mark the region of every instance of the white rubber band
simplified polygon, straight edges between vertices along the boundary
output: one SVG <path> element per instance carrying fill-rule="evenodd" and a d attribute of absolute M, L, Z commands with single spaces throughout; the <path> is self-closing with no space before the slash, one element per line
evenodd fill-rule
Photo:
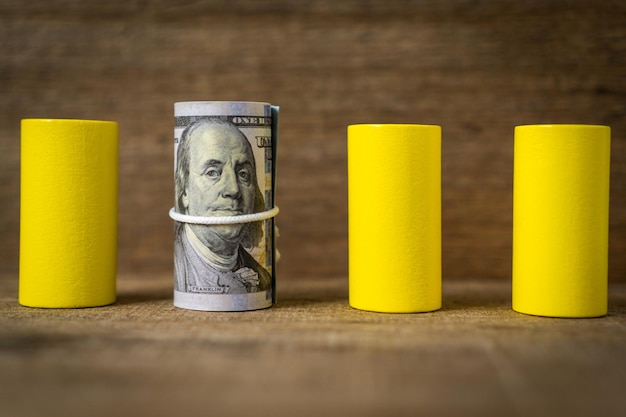
<path fill-rule="evenodd" d="M 176 212 L 174 207 L 169 210 L 169 216 L 174 220 L 178 222 L 195 224 L 208 225 L 237 224 L 253 222 L 264 220 L 274 217 L 279 213 L 279 208 L 277 207 L 262 212 L 235 216 L 210 217 L 198 216 L 192 216 L 183 214 Z"/>

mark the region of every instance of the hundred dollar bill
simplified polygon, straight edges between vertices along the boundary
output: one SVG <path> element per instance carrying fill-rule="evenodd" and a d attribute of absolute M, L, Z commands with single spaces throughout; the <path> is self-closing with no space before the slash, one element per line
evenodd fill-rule
<path fill-rule="evenodd" d="M 206 102 L 175 102 L 175 122 L 174 137 L 175 205 L 171 215 L 176 220 L 174 264 L 174 305 L 181 308 L 210 311 L 244 311 L 270 307 L 275 300 L 275 282 L 274 201 L 275 167 L 277 144 L 278 107 L 256 102 Z M 254 219 L 244 222 L 239 219 Z"/>

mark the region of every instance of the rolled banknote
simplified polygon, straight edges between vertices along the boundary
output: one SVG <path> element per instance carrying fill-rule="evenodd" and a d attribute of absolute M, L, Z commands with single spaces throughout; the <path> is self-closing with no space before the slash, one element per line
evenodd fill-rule
<path fill-rule="evenodd" d="M 175 205 L 169 215 L 175 220 L 174 285 L 174 306 L 187 309 L 211 311 L 245 311 L 270 307 L 275 300 L 275 262 L 274 217 L 277 212 L 274 202 L 275 167 L 277 144 L 278 107 L 266 103 L 205 101 L 207 102 L 175 102 L 174 156 L 175 188 Z"/>

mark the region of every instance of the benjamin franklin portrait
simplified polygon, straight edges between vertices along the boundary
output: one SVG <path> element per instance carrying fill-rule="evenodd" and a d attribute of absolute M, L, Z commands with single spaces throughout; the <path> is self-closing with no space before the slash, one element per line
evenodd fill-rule
<path fill-rule="evenodd" d="M 178 144 L 175 175 L 176 211 L 183 214 L 208 217 L 221 216 L 234 216 L 264 211 L 265 205 L 257 180 L 255 158 L 248 139 L 234 124 L 218 119 L 200 119 L 189 125 L 183 132 Z M 269 290 L 271 286 L 271 275 L 253 257 L 247 250 L 258 245 L 263 237 L 261 222 L 220 225 L 201 225 L 177 222 L 175 241 L 175 289 L 182 292 L 215 294 L 239 294 Z"/>

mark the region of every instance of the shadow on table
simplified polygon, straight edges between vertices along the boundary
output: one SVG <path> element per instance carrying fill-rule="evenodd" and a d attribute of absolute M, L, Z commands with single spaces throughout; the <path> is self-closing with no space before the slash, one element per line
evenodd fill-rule
<path fill-rule="evenodd" d="M 118 294 L 117 301 L 112 305 L 126 305 L 143 303 L 172 300 L 172 293 L 171 289 L 165 289 L 156 291 L 154 290 L 147 291 L 143 291 L 139 290 L 131 292 L 126 292 Z"/>

